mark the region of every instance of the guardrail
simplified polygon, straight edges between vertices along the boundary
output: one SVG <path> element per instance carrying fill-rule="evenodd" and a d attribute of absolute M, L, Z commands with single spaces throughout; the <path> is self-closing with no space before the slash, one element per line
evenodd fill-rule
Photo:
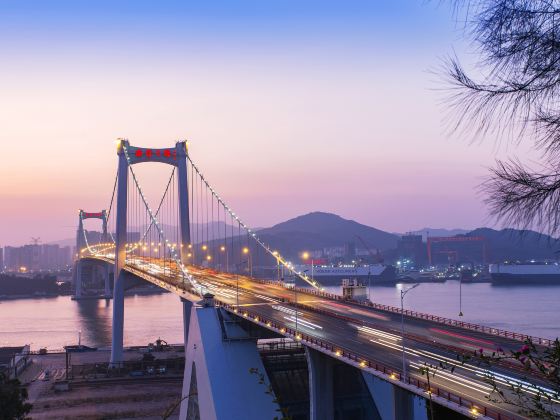
<path fill-rule="evenodd" d="M 500 329 L 438 316 L 404 309 L 404 314 L 407 316 L 439 323 L 469 330 L 507 338 L 522 342 L 529 340 L 533 343 L 549 347 L 553 344 L 554 340 L 522 334 Z M 370 302 L 363 302 L 344 298 L 340 295 L 307 288 L 295 287 L 298 292 L 322 297 L 328 299 L 347 302 L 356 305 L 394 313 L 401 314 L 401 309 L 393 306 Z M 264 284 L 278 285 L 278 281 L 262 280 L 253 278 L 251 280 Z"/>
<path fill-rule="evenodd" d="M 233 305 L 217 301 L 217 306 L 221 307 L 232 313 L 245 318 L 252 318 L 251 321 L 262 325 L 269 329 L 274 330 L 286 336 L 290 336 L 298 342 L 304 342 L 308 345 L 314 346 L 326 351 L 336 358 L 346 359 L 356 364 L 363 369 L 371 369 L 388 376 L 388 380 L 397 384 L 402 381 L 402 376 L 400 371 L 396 369 L 390 368 L 370 358 L 352 351 L 342 346 L 337 345 L 326 340 L 317 338 L 295 330 L 274 320 L 267 318 L 249 310 L 244 309 L 240 311 Z M 483 415 L 496 420 L 514 420 L 514 418 L 502 414 L 496 410 L 474 402 L 459 395 L 433 385 L 433 384 L 428 385 L 427 381 L 408 376 L 404 383 L 419 388 L 420 391 L 427 394 L 426 398 L 433 396 L 446 400 L 468 410 L 474 415 Z"/>

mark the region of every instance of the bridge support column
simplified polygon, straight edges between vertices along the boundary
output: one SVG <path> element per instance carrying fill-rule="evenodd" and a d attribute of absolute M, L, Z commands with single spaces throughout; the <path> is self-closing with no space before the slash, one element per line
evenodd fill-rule
<path fill-rule="evenodd" d="M 203 305 L 198 304 L 191 307 L 189 316 L 184 318 L 186 323 L 188 317 L 188 337 L 185 347 L 185 366 L 180 416 L 181 420 L 198 418 L 202 420 L 240 419 L 251 420 L 271 419 L 279 415 L 277 404 L 273 402 L 273 396 L 267 393 L 266 385 L 259 384 L 259 376 L 251 373 L 254 368 L 267 379 L 266 373 L 256 346 L 256 340 L 249 338 L 247 334 L 228 313 L 209 304 Z M 185 303 L 183 309 L 187 311 L 189 305 Z"/>
<path fill-rule="evenodd" d="M 82 267 L 83 263 L 79 258 L 76 262 L 76 267 L 75 288 L 75 299 L 80 299 L 82 296 Z"/>
<path fill-rule="evenodd" d="M 367 372 L 362 371 L 363 377 L 372 397 L 382 419 L 409 420 L 428 420 L 428 411 L 425 399 L 414 394 L 398 386 L 377 377 Z"/>
<path fill-rule="evenodd" d="M 192 307 L 193 307 L 193 303 L 186 299 L 182 298 L 179 300 L 181 300 L 183 308 L 183 319 L 184 337 L 185 355 L 187 350 L 187 345 L 189 333 L 189 329 Z"/>
<path fill-rule="evenodd" d="M 310 416 L 310 420 L 330 420 L 334 419 L 333 382 L 333 366 L 334 362 L 332 358 L 306 346 L 306 355 L 308 364 L 309 378 Z"/>
<path fill-rule="evenodd" d="M 124 319 L 124 284 L 125 280 L 124 275 L 124 271 L 122 271 L 115 280 L 113 292 L 113 306 L 112 329 L 112 342 L 110 366 L 114 368 L 122 366 L 123 358 L 123 341 Z"/>
<path fill-rule="evenodd" d="M 114 275 L 113 298 L 112 340 L 111 351 L 110 366 L 115 367 L 122 365 L 123 359 L 123 339 L 124 317 L 124 268 L 126 260 L 127 206 L 128 170 L 128 163 L 123 148 L 127 141 L 120 141 L 118 151 L 119 163 L 118 168 L 116 222 L 115 254 Z"/>

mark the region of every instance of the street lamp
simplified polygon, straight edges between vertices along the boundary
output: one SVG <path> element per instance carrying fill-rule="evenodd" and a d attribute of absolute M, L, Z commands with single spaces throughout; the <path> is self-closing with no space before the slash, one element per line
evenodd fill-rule
<path fill-rule="evenodd" d="M 403 382 L 406 382 L 406 374 L 405 351 L 405 347 L 404 324 L 404 298 L 407 293 L 421 284 L 417 283 L 407 289 L 403 290 L 403 289 L 400 290 L 401 308 L 401 333 L 402 355 L 402 374 L 403 372 L 402 378 Z"/>
<path fill-rule="evenodd" d="M 225 252 L 226 260 L 226 272 L 230 273 L 229 272 L 229 259 L 228 252 L 226 252 L 226 248 L 223 244 L 220 248 L 221 253 L 222 252 Z"/>
<path fill-rule="evenodd" d="M 242 251 L 244 253 L 242 254 L 248 255 L 249 266 L 250 270 L 250 276 L 252 279 L 253 275 L 253 270 L 252 257 L 250 253 L 250 251 L 248 247 L 244 247 Z"/>
<path fill-rule="evenodd" d="M 236 300 L 237 310 L 239 310 L 239 270 L 240 266 L 241 266 L 247 262 L 247 260 L 243 261 L 242 261 L 236 264 Z"/>
<path fill-rule="evenodd" d="M 306 251 L 305 250 L 302 254 L 302 258 L 305 262 L 306 261 L 310 259 L 310 253 Z M 312 257 L 311 260 L 311 279 L 314 280 L 314 261 Z"/>
<path fill-rule="evenodd" d="M 297 293 L 297 287 L 296 280 L 297 282 L 297 277 L 294 273 L 294 285 L 293 285 L 295 300 L 295 333 L 296 339 L 297 341 L 298 333 L 298 312 Z M 304 274 L 308 272 L 308 270 L 304 270 L 303 273 Z"/>
<path fill-rule="evenodd" d="M 462 307 L 462 275 L 459 280 L 460 280 L 459 285 L 459 308 L 460 306 L 459 316 L 461 317 L 463 316 Z"/>
<path fill-rule="evenodd" d="M 280 282 L 280 260 L 278 251 L 273 251 L 272 253 L 275 258 L 276 258 L 277 262 L 277 281 Z"/>
<path fill-rule="evenodd" d="M 371 269 L 369 266 L 368 271 L 368 299 L 371 303 L 371 290 L 370 292 L 371 284 Z"/>

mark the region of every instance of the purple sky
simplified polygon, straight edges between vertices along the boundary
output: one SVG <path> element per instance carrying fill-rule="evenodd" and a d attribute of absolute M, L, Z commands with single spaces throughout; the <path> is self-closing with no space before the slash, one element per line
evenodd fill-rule
<path fill-rule="evenodd" d="M 2 147 L 0 167 L 0 245 L 28 243 L 33 235 L 45 241 L 73 237 L 77 220 L 77 209 L 96 210 L 107 208 L 116 169 L 115 138 L 127 137 L 133 145 L 157 147 L 172 145 L 179 138 L 189 138 L 192 155 L 216 189 L 251 226 L 267 226 L 313 210 L 329 211 L 385 230 L 405 232 L 424 227 L 471 228 L 491 223 L 476 189 L 495 159 L 511 154 L 527 157 L 528 146 L 499 147 L 490 139 L 475 144 L 445 132 L 442 83 L 433 73 L 443 56 L 452 52 L 467 53 L 449 10 L 423 1 L 397 1 L 375 6 L 370 2 L 299 2 L 295 1 L 242 1 L 235 8 L 219 1 L 187 6 L 173 2 L 96 2 L 92 3 L 55 1 L 46 10 L 40 1 L 8 1 L 0 7 L 7 23 L 0 28 L 2 63 L 0 70 L 0 140 Z M 154 198 L 161 191 L 168 169 L 157 166 L 142 171 L 143 183 Z"/>

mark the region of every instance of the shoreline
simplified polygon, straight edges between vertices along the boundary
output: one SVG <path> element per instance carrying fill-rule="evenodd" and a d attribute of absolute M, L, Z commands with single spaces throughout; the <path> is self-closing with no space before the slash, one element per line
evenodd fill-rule
<path fill-rule="evenodd" d="M 21 299 L 30 299 L 51 298 L 62 297 L 64 296 L 73 297 L 74 295 L 70 293 L 48 294 L 47 293 L 43 294 L 24 294 L 4 295 L 0 294 L 0 303 L 3 301 L 9 301 Z M 125 296 L 144 295 L 155 295 L 165 293 L 169 293 L 168 290 L 139 290 L 135 291 L 131 290 L 125 292 Z M 90 296 L 83 296 L 82 300 L 93 299 L 98 299 L 103 298 L 102 296 L 92 295 Z"/>

